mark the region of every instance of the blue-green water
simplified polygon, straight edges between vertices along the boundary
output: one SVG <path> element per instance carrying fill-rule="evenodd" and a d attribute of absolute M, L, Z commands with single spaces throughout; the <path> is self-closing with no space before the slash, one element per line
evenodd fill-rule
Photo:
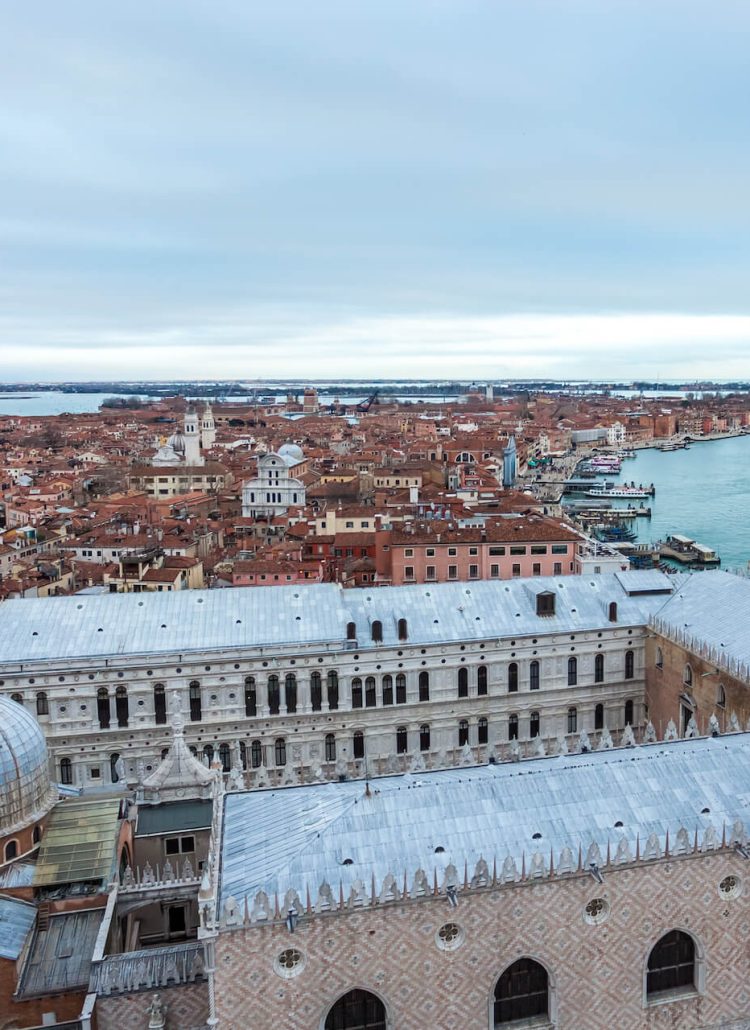
<path fill-rule="evenodd" d="M 621 475 L 607 479 L 656 485 L 656 497 L 635 503 L 652 507 L 652 519 L 635 519 L 638 541 L 649 542 L 664 539 L 668 534 L 681 533 L 717 551 L 724 567 L 744 567 L 750 559 L 750 435 L 728 439 L 691 444 L 687 450 L 664 452 L 652 449 L 639 451 L 635 460 L 623 460 Z M 604 482 L 604 477 L 598 477 L 598 482 Z"/>

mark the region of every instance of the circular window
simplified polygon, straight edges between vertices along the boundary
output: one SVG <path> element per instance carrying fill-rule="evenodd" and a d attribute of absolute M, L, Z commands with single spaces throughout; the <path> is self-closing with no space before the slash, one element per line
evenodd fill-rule
<path fill-rule="evenodd" d="M 274 964 L 274 969 L 277 974 L 284 978 L 291 978 L 301 973 L 304 967 L 304 956 L 298 949 L 290 948 L 281 952 L 277 957 Z"/>
<path fill-rule="evenodd" d="M 740 878 L 735 875 L 728 875 L 722 879 L 719 885 L 719 892 L 722 897 L 727 898 L 738 897 L 741 893 L 742 887 Z"/>
<path fill-rule="evenodd" d="M 454 950 L 462 944 L 464 939 L 464 932 L 456 923 L 445 923 L 437 932 L 435 936 L 435 940 L 438 947 L 442 950 L 447 951 Z"/>
<path fill-rule="evenodd" d="M 587 922 L 593 925 L 601 924 L 608 918 L 609 912 L 609 904 L 604 898 L 594 898 L 587 903 L 584 912 L 584 917 Z"/>

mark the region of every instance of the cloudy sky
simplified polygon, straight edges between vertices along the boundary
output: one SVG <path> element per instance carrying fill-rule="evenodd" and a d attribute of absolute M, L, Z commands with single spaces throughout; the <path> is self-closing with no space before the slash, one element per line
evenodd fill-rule
<path fill-rule="evenodd" d="M 750 377 L 750 65 L 748 0 L 562 0 L 342 1 L 155 0 L 36 0 L 4 5 L 0 45 L 0 378 L 5 379 L 308 376 L 609 377 Z"/>

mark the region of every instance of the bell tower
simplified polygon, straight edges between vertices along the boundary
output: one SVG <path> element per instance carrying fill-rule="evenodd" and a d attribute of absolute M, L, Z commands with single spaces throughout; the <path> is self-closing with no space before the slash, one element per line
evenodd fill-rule
<path fill-rule="evenodd" d="M 205 463 L 204 459 L 201 455 L 200 435 L 198 425 L 198 417 L 196 411 L 190 406 L 186 411 L 184 419 L 185 461 L 186 466 L 201 466 Z"/>

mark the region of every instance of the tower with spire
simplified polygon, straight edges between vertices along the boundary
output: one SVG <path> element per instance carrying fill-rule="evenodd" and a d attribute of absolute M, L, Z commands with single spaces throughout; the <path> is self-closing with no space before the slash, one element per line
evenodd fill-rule
<path fill-rule="evenodd" d="M 184 421 L 184 429 L 183 434 L 185 445 L 184 453 L 186 466 L 192 467 L 201 466 L 205 463 L 205 459 L 201 456 L 201 442 L 198 424 L 198 416 L 191 403 L 185 412 Z"/>

